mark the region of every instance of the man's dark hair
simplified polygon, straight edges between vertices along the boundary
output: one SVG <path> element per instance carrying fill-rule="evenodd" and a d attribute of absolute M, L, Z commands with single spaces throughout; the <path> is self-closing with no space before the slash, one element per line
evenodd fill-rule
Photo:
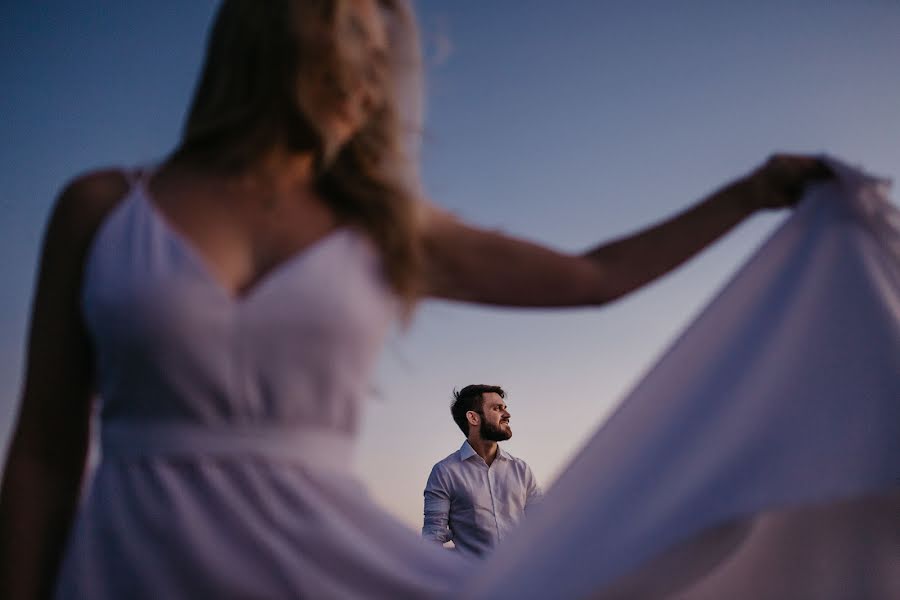
<path fill-rule="evenodd" d="M 454 400 L 451 406 L 451 413 L 454 420 L 461 430 L 464 436 L 468 437 L 468 429 L 469 425 L 466 416 L 467 411 L 474 411 L 483 414 L 483 393 L 497 393 L 500 397 L 505 399 L 505 392 L 501 387 L 492 385 L 479 384 L 467 385 L 459 391 L 453 389 Z"/>

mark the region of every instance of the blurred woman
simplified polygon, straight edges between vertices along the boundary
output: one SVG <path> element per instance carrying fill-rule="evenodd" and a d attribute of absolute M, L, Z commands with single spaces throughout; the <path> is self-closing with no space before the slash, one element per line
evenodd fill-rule
<path fill-rule="evenodd" d="M 224 0 L 214 21 L 205 61 L 179 145 L 157 169 L 133 171 L 114 169 L 78 176 L 62 191 L 48 223 L 34 303 L 22 403 L 2 487 L 2 598 L 143 598 L 427 597 L 449 594 L 471 564 L 424 542 L 373 504 L 347 470 L 367 383 L 387 328 L 424 296 L 508 306 L 598 306 L 617 299 L 672 270 L 760 209 L 788 207 L 823 167 L 811 158 L 780 156 L 657 226 L 573 256 L 459 222 L 421 198 L 409 139 L 419 128 L 416 106 L 420 66 L 414 18 L 405 0 Z M 99 396 L 102 460 L 79 505 L 94 396 Z"/>

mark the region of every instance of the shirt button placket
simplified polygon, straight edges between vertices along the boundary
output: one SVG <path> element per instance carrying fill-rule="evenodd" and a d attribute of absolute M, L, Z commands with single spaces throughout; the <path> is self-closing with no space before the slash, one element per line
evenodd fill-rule
<path fill-rule="evenodd" d="M 492 507 L 492 511 L 495 523 L 495 526 L 498 542 L 500 538 L 500 527 L 498 518 L 497 505 L 493 487 L 494 480 L 493 476 L 493 472 L 488 466 L 487 473 L 488 486 L 490 492 Z"/>

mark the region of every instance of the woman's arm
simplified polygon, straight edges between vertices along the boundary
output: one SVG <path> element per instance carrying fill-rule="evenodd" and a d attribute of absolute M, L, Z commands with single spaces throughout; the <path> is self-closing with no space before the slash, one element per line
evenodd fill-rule
<path fill-rule="evenodd" d="M 780 155 L 774 157 L 754 172 L 725 186 L 685 211 L 657 225 L 618 240 L 603 244 L 581 255 L 566 255 L 535 244 L 466 225 L 444 213 L 432 211 L 426 221 L 425 232 L 426 266 L 426 295 L 448 299 L 499 305 L 536 307 L 598 305 L 617 299 L 669 272 L 711 244 L 757 210 L 789 206 L 796 202 L 808 182 L 830 176 L 827 170 L 816 158 Z"/>
<path fill-rule="evenodd" d="M 92 352 L 80 311 L 80 294 L 83 264 L 96 228 L 127 188 L 127 181 L 119 173 L 107 172 L 82 177 L 68 186 L 58 199 L 46 231 L 32 313 L 22 399 L 17 423 L 9 449 L 0 492 L 0 597 L 6 599 L 43 598 L 51 596 L 64 545 L 79 496 L 88 445 L 92 390 Z"/>

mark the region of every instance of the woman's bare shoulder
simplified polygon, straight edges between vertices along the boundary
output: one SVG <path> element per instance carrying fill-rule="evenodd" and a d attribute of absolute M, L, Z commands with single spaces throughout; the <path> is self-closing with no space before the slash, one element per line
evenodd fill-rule
<path fill-rule="evenodd" d="M 114 168 L 108 168 L 87 172 L 79 175 L 70 180 L 63 188 L 56 202 L 53 213 L 62 213 L 75 224 L 89 225 L 93 221 L 101 220 L 125 197 L 130 185 L 126 171 Z"/>
<path fill-rule="evenodd" d="M 114 168 L 108 168 L 87 172 L 76 176 L 65 185 L 57 198 L 51 214 L 48 232 L 48 236 L 63 236 L 73 242 L 84 244 L 88 243 L 99 226 L 117 205 L 124 199 L 130 186 L 126 170 Z"/>

